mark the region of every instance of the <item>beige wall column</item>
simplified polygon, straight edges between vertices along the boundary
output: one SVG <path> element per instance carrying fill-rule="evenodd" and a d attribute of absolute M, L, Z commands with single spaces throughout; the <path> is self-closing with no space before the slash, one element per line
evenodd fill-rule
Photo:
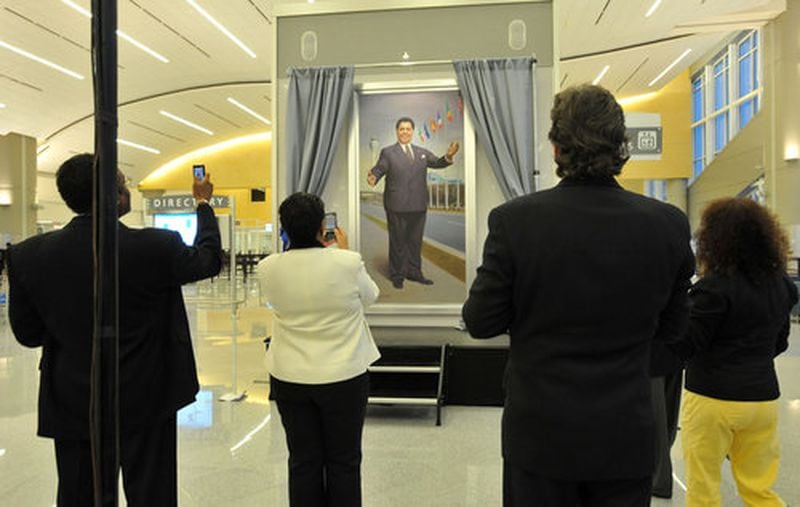
<path fill-rule="evenodd" d="M 678 179 L 666 179 L 667 191 L 667 202 L 677 207 L 686 213 L 687 209 L 687 179 L 680 178 Z"/>
<path fill-rule="evenodd" d="M 766 151 L 767 159 L 766 183 L 769 202 L 785 224 L 797 228 L 800 223 L 800 164 L 797 159 L 800 148 L 800 110 L 797 106 L 797 94 L 800 89 L 800 40 L 797 35 L 800 28 L 800 2 L 787 2 L 787 10 L 766 30 L 768 39 L 767 44 L 774 44 L 764 62 L 764 80 L 773 80 L 766 83 L 765 98 L 764 102 L 766 107 L 768 98 L 773 98 L 769 105 L 774 116 L 771 129 L 770 145 Z M 773 97 L 766 97 L 769 92 L 773 93 Z"/>
<path fill-rule="evenodd" d="M 6 242 L 18 242 L 36 233 L 37 213 L 35 207 L 36 186 L 37 178 L 36 139 L 18 134 L 11 133 L 0 137 L 0 248 L 4 248 Z"/>

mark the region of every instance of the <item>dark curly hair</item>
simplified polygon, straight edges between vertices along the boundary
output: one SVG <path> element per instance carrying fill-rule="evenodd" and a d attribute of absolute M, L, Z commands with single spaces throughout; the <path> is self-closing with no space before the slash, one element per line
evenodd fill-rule
<path fill-rule="evenodd" d="M 290 249 L 305 248 L 322 246 L 317 238 L 325 213 L 324 203 L 318 196 L 303 192 L 297 192 L 286 198 L 279 207 L 279 214 L 281 226 L 289 236 Z"/>
<path fill-rule="evenodd" d="M 775 215 L 762 206 L 748 198 L 724 198 L 712 202 L 703 213 L 700 228 L 697 234 L 697 257 L 701 272 L 727 274 L 739 273 L 754 281 L 785 271 L 789 249 L 789 242 Z"/>
<path fill-rule="evenodd" d="M 618 175 L 629 158 L 623 110 L 608 90 L 596 85 L 580 85 L 568 88 L 556 95 L 551 113 L 552 124 L 548 137 L 557 149 L 555 160 L 558 166 L 557 173 L 558 177 L 600 178 Z"/>

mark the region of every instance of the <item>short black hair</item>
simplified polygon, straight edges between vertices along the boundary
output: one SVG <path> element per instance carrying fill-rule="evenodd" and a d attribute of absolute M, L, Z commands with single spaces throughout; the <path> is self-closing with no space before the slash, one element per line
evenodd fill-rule
<path fill-rule="evenodd" d="M 552 124 L 548 138 L 559 149 L 555 159 L 558 166 L 556 174 L 560 177 L 599 178 L 618 175 L 629 158 L 626 133 L 624 112 L 611 93 L 603 87 L 592 85 L 581 85 L 568 88 L 556 95 L 551 113 Z"/>
<path fill-rule="evenodd" d="M 89 153 L 82 153 L 74 156 L 62 163 L 56 173 L 56 183 L 60 195 L 69 208 L 76 213 L 82 214 L 91 212 L 93 199 L 93 173 L 94 155 Z"/>
<path fill-rule="evenodd" d="M 407 122 L 411 124 L 413 130 L 415 127 L 415 123 L 413 119 L 409 117 L 405 116 L 400 118 L 396 121 L 395 130 L 399 129 L 401 123 Z"/>
<path fill-rule="evenodd" d="M 324 203 L 319 197 L 313 194 L 302 192 L 297 192 L 286 198 L 279 207 L 279 214 L 281 226 L 288 235 L 290 248 L 307 248 L 321 245 L 317 238 L 325 212 Z"/>

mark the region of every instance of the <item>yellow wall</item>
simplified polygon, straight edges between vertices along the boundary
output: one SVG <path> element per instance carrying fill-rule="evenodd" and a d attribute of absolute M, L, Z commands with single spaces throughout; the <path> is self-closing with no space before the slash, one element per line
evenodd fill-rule
<path fill-rule="evenodd" d="M 214 194 L 234 196 L 236 200 L 236 218 L 244 225 L 257 225 L 272 221 L 271 212 L 272 187 L 271 180 L 271 154 L 272 144 L 271 135 L 267 133 L 228 141 L 191 152 L 175 159 L 154 171 L 137 186 L 140 191 L 165 191 L 169 193 L 186 193 L 191 190 L 192 180 L 191 165 L 196 164 L 204 164 L 214 186 Z M 250 202 L 250 188 L 265 189 L 266 198 L 264 202 Z M 220 209 L 223 214 L 228 210 Z"/>
<path fill-rule="evenodd" d="M 663 137 L 663 147 L 661 160 L 652 161 L 648 160 L 629 161 L 623 168 L 620 179 L 644 180 L 657 179 L 690 178 L 691 174 L 691 83 L 688 70 L 681 74 L 650 98 L 633 104 L 623 106 L 625 112 L 657 113 L 661 115 L 661 122 Z"/>

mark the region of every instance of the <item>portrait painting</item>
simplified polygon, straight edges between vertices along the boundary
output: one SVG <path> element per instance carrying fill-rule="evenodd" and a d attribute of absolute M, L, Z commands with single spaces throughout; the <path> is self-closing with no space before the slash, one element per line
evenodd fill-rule
<path fill-rule="evenodd" d="M 424 91 L 363 93 L 358 96 L 358 168 L 360 249 L 368 271 L 381 289 L 379 303 L 458 304 L 465 299 L 465 220 L 464 107 L 458 89 Z"/>

